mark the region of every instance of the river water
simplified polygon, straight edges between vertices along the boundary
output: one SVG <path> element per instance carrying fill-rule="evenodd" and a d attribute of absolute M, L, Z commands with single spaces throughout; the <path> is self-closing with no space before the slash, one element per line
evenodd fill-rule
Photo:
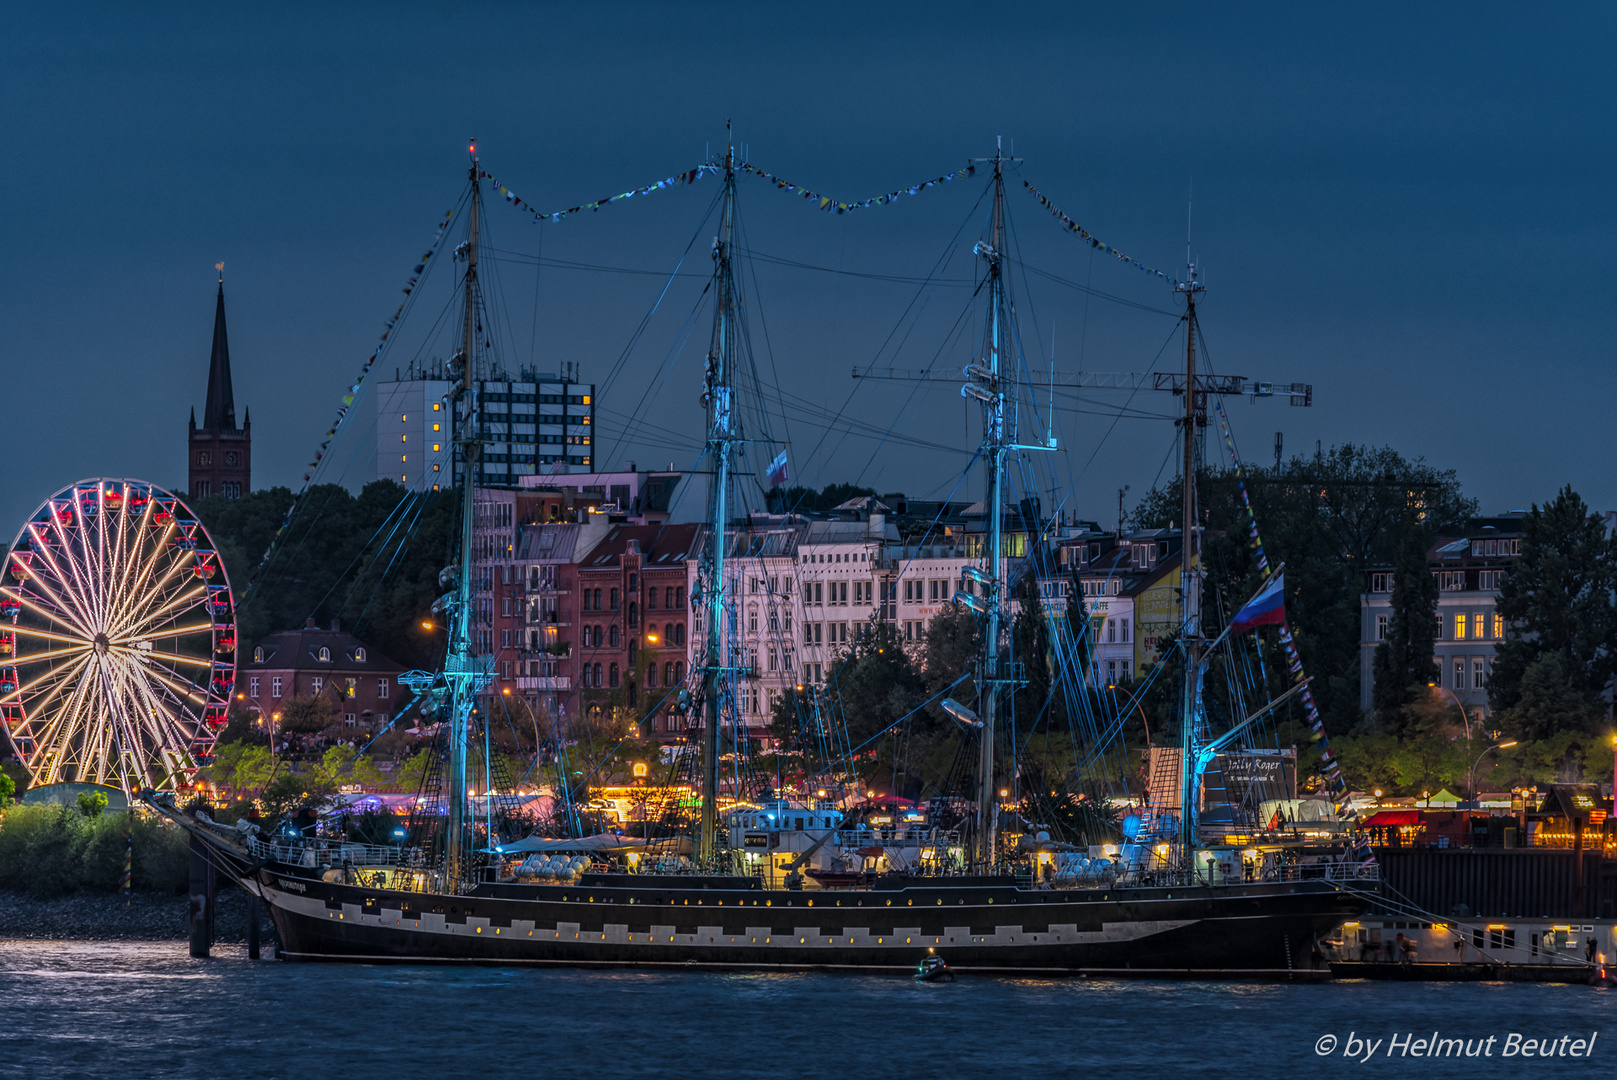
<path fill-rule="evenodd" d="M 1299 1076 L 1536 1077 L 1612 1076 L 1617 1070 L 1617 993 L 1577 985 L 1340 983 L 1319 985 L 964 978 L 953 984 L 917 985 L 906 977 L 832 974 L 731 974 L 293 964 L 247 960 L 241 948 L 216 947 L 212 960 L 192 961 L 181 942 L 132 943 L 0 941 L 0 1072 L 18 1078 L 301 1078 L 534 1077 L 868 1078 L 1213 1076 L 1252 1079 Z M 1429 1057 L 1433 1032 L 1476 1055 Z M 1523 1040 L 1549 1041 L 1563 1056 L 1523 1058 Z M 1596 1032 L 1583 1057 L 1566 1056 Z"/>

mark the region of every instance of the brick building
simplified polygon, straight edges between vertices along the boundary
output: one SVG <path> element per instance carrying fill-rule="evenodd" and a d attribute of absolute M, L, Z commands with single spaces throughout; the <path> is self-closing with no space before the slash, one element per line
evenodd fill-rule
<path fill-rule="evenodd" d="M 274 732 L 284 704 L 294 697 L 328 695 L 337 707 L 344 729 L 373 730 L 409 699 L 398 689 L 398 677 L 406 668 L 341 629 L 335 620 L 329 629 L 321 629 L 310 619 L 303 629 L 270 634 L 257 643 L 246 662 L 240 666 L 236 689 Z"/>
<path fill-rule="evenodd" d="M 250 466 L 251 451 L 250 414 L 238 428 L 234 407 L 223 294 L 221 269 L 203 422 L 199 429 L 193 407 L 189 425 L 187 494 L 192 498 L 219 496 L 235 499 L 251 491 Z"/>

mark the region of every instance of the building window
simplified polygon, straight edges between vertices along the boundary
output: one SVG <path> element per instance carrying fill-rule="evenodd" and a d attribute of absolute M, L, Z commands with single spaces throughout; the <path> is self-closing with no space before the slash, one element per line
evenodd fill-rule
<path fill-rule="evenodd" d="M 229 451 L 224 454 L 224 464 L 228 467 L 235 467 L 238 465 L 239 457 L 238 453 L 233 451 Z"/>
<path fill-rule="evenodd" d="M 1478 589 L 1486 591 L 1494 591 L 1499 590 L 1502 571 L 1496 570 L 1483 570 L 1478 573 Z"/>
<path fill-rule="evenodd" d="M 355 698 L 357 691 L 357 680 L 354 678 L 345 678 L 346 690 L 346 696 L 349 698 Z"/>
<path fill-rule="evenodd" d="M 773 672 L 778 671 L 778 651 L 773 647 L 768 650 L 768 671 Z"/>
<path fill-rule="evenodd" d="M 677 678 L 673 662 L 665 662 L 664 667 L 664 685 L 670 687 L 674 686 Z"/>
<path fill-rule="evenodd" d="M 649 688 L 656 688 L 658 684 L 658 665 L 654 662 L 648 665 L 645 685 Z"/>
<path fill-rule="evenodd" d="M 1387 593 L 1391 591 L 1393 577 L 1392 573 L 1379 572 L 1371 574 L 1371 591 L 1375 593 Z"/>
<path fill-rule="evenodd" d="M 1458 613 L 1453 616 L 1454 636 L 1454 640 L 1465 640 L 1467 636 L 1468 622 L 1468 616 L 1464 613 Z"/>
<path fill-rule="evenodd" d="M 1477 657 L 1472 659 L 1472 688 L 1480 690 L 1486 687 L 1487 664 L 1485 658 Z"/>
<path fill-rule="evenodd" d="M 1435 640 L 1443 640 L 1445 627 L 1445 621 L 1441 614 L 1437 614 L 1434 636 Z"/>
<path fill-rule="evenodd" d="M 324 683 L 322 677 L 315 676 L 312 680 L 312 694 L 318 696 L 322 691 Z"/>
<path fill-rule="evenodd" d="M 318 652 L 318 659 L 323 662 L 329 662 L 331 658 L 330 648 L 322 646 Z"/>
<path fill-rule="evenodd" d="M 209 496 L 211 488 L 210 482 L 204 480 L 196 482 L 194 495 L 200 498 Z"/>
<path fill-rule="evenodd" d="M 256 663 L 263 663 L 264 659 L 264 651 L 262 647 L 258 647 L 254 649 L 253 660 Z"/>
<path fill-rule="evenodd" d="M 610 688 L 618 688 L 620 681 L 620 675 L 618 663 L 612 662 L 609 667 Z M 596 679 L 596 686 L 600 686 L 600 664 L 595 665 Z"/>
<path fill-rule="evenodd" d="M 198 466 L 211 466 L 211 453 L 208 451 L 198 451 L 196 457 Z"/>
<path fill-rule="evenodd" d="M 1472 620 L 1472 637 L 1479 640 L 1486 638 L 1486 614 L 1481 612 L 1473 613 Z"/>
<path fill-rule="evenodd" d="M 618 625 L 614 623 L 610 627 L 608 635 L 609 641 L 609 647 L 616 648 L 619 646 L 620 634 Z M 599 636 L 599 630 L 597 630 L 597 637 L 596 644 L 600 645 Z"/>
<path fill-rule="evenodd" d="M 1386 614 L 1378 614 L 1376 617 L 1376 623 L 1375 640 L 1380 641 L 1386 640 L 1388 633 L 1389 616 Z"/>
<path fill-rule="evenodd" d="M 1493 630 L 1492 637 L 1497 640 L 1501 640 L 1505 637 L 1504 620 L 1502 615 L 1495 613 L 1492 618 L 1492 626 Z"/>
<path fill-rule="evenodd" d="M 1461 690 L 1465 689 L 1465 661 L 1457 657 L 1453 662 L 1453 684 L 1452 688 L 1455 690 Z"/>
<path fill-rule="evenodd" d="M 1438 573 L 1440 590 L 1445 591 L 1465 591 L 1465 571 L 1443 571 Z"/>
<path fill-rule="evenodd" d="M 240 482 L 227 481 L 222 483 L 221 488 L 221 493 L 226 499 L 235 500 L 241 498 L 242 488 Z"/>
<path fill-rule="evenodd" d="M 377 697 L 380 699 L 387 699 L 390 695 L 390 678 L 383 677 L 378 679 Z"/>
<path fill-rule="evenodd" d="M 610 609 L 614 611 L 618 610 L 619 606 L 619 590 L 613 587 L 610 591 Z M 599 590 L 597 590 L 597 597 L 599 594 Z"/>
<path fill-rule="evenodd" d="M 259 679 L 256 675 L 249 678 L 249 697 L 256 698 L 259 696 Z"/>
<path fill-rule="evenodd" d="M 279 699 L 282 695 L 282 678 L 278 676 L 271 677 L 271 697 Z"/>
<path fill-rule="evenodd" d="M 347 729 L 351 729 L 357 727 L 357 715 L 353 713 L 344 713 L 343 725 Z"/>

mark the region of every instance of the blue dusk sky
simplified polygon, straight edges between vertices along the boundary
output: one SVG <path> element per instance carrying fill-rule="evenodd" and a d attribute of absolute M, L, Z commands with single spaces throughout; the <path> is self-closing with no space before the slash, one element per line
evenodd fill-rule
<path fill-rule="evenodd" d="M 728 116 L 754 165 L 842 201 L 907 187 L 1015 145 L 1008 191 L 1013 292 L 1029 365 L 1098 372 L 1164 370 L 1182 362 L 1171 286 L 1078 243 L 1022 187 L 1028 180 L 1098 238 L 1174 276 L 1186 263 L 1186 233 L 1207 288 L 1199 311 L 1214 371 L 1314 386 L 1314 408 L 1234 398 L 1229 413 L 1245 455 L 1266 464 L 1281 430 L 1288 454 L 1345 441 L 1385 444 L 1457 472 L 1486 512 L 1523 508 L 1570 482 L 1598 509 L 1617 508 L 1607 415 L 1614 398 L 1614 231 L 1610 5 L 820 4 L 589 3 L 583 4 L 12 5 L 0 19 L 5 244 L 0 251 L 0 368 L 5 374 L 0 526 L 7 539 L 44 496 L 83 476 L 131 476 L 183 487 L 186 417 L 203 406 L 217 262 L 224 261 L 236 405 L 253 416 L 255 486 L 296 486 L 441 217 L 461 196 L 471 135 L 487 170 L 539 209 L 565 208 L 686 171 L 722 143 Z M 853 382 L 854 365 L 959 368 L 974 351 L 973 244 L 986 228 L 983 174 L 889 205 L 835 216 L 744 175 L 738 194 L 753 364 L 786 395 L 767 433 L 790 443 L 795 482 L 854 481 L 919 497 L 955 496 L 977 429 L 954 386 Z M 510 367 L 573 364 L 600 387 L 596 464 L 696 462 L 700 373 L 711 318 L 699 305 L 719 186 L 712 178 L 543 226 L 492 196 L 487 211 L 490 279 L 500 295 L 495 341 Z M 1031 482 L 1068 492 L 1065 508 L 1110 522 L 1123 484 L 1136 496 L 1173 472 L 1170 396 L 1089 391 L 1056 399 L 1061 446 Z M 448 352 L 438 321 L 449 305 L 446 259 L 377 372 Z M 356 485 L 375 474 L 367 396 L 320 477 Z"/>

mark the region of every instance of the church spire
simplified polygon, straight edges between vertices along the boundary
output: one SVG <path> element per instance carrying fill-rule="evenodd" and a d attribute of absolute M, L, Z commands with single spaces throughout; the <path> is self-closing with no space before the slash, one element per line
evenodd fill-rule
<path fill-rule="evenodd" d="M 219 264 L 220 274 L 203 425 L 204 430 L 237 430 L 233 399 L 222 281 L 222 264 Z"/>

